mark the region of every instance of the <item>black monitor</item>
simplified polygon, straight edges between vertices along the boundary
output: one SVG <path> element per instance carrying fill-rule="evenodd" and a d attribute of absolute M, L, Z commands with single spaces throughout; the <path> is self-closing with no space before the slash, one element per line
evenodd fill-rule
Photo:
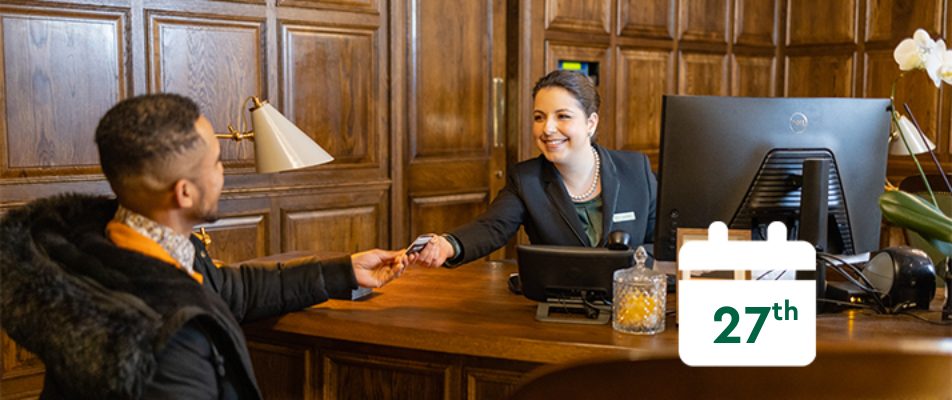
<path fill-rule="evenodd" d="M 517 249 L 519 276 L 522 292 L 527 298 L 540 302 L 537 313 L 537 319 L 548 321 L 589 323 L 586 319 L 553 317 L 553 312 L 571 313 L 571 310 L 593 311 L 600 315 L 589 316 L 593 323 L 607 323 L 611 308 L 600 313 L 592 306 L 598 304 L 610 304 L 612 297 L 613 274 L 615 270 L 631 267 L 634 261 L 634 251 L 599 248 L 543 245 L 519 245 Z"/>
<path fill-rule="evenodd" d="M 810 237 L 815 245 L 830 253 L 853 254 L 878 249 L 881 214 L 877 203 L 885 178 L 888 136 L 890 123 L 890 102 L 886 99 L 824 98 L 760 98 L 693 96 L 664 96 L 656 233 L 654 248 L 656 260 L 675 261 L 678 228 L 707 228 L 713 221 L 723 221 L 732 229 L 750 229 L 754 240 L 766 237 L 766 225 L 773 221 L 785 222 L 791 239 Z M 807 205 L 823 206 L 825 217 L 816 218 L 816 212 Z M 827 166 L 822 169 L 809 168 L 818 163 Z M 805 190 L 806 200 L 801 205 L 801 195 Z M 810 182 L 818 182 L 815 189 L 810 189 Z M 812 175 L 808 171 L 827 171 Z M 823 232 L 804 232 L 813 229 Z"/>

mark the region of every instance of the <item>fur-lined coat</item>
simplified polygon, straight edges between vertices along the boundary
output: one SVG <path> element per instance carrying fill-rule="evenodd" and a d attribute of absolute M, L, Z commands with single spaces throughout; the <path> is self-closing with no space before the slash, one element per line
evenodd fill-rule
<path fill-rule="evenodd" d="M 43 398 L 138 398 L 149 392 L 186 399 L 211 393 L 216 397 L 260 398 L 239 321 L 272 316 L 327 300 L 329 291 L 344 292 L 357 286 L 348 258 L 321 262 L 312 259 L 296 263 L 296 267 L 251 265 L 215 268 L 200 241 L 192 241 L 197 247 L 194 269 L 204 275 L 204 287 L 181 270 L 152 258 L 116 247 L 105 236 L 105 227 L 116 211 L 117 203 L 106 198 L 72 194 L 39 200 L 5 215 L 0 224 L 0 324 L 19 345 L 38 355 L 47 367 Z M 153 378 L 183 367 L 212 369 L 213 382 L 194 382 L 154 391 Z M 174 357 L 161 357 L 167 346 L 186 331 L 189 326 L 207 348 L 210 343 L 216 357 L 207 357 L 178 350 Z"/>

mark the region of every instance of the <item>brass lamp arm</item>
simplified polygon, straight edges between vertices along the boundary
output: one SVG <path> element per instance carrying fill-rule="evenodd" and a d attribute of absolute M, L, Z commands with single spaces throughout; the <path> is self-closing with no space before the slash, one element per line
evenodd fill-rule
<path fill-rule="evenodd" d="M 227 127 L 229 134 L 215 134 L 216 138 L 223 139 L 231 139 L 237 142 L 245 139 L 254 140 L 254 131 L 250 130 L 243 132 L 239 130 L 234 128 L 230 123 Z"/>
<path fill-rule="evenodd" d="M 237 142 L 245 139 L 254 140 L 254 133 L 252 129 L 248 129 L 247 120 L 243 111 L 246 104 L 251 100 L 254 106 L 248 110 L 253 111 L 261 107 L 263 103 L 261 100 L 254 96 L 250 96 L 242 102 L 239 108 L 239 114 L 238 121 L 241 123 L 238 129 L 234 128 L 230 123 L 227 127 L 229 134 L 215 134 L 216 138 L 223 139 L 231 139 Z"/>

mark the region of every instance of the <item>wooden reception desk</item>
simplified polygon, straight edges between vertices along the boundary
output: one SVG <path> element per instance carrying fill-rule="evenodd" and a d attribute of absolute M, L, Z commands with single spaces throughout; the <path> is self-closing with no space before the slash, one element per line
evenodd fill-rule
<path fill-rule="evenodd" d="M 607 357 L 629 357 L 634 358 L 677 357 L 678 332 L 672 316 L 668 318 L 666 331 L 656 336 L 635 336 L 615 332 L 610 325 L 577 325 L 536 322 L 536 303 L 508 292 L 507 277 L 517 269 L 515 265 L 491 262 L 477 262 L 455 269 L 409 269 L 403 277 L 378 290 L 371 297 L 358 301 L 331 301 L 306 310 L 245 326 L 259 382 L 266 398 L 325 399 L 407 398 L 420 399 L 481 399 L 504 398 L 527 372 L 541 365 Z M 952 326 L 933 325 L 907 316 L 882 316 L 863 311 L 851 311 L 817 317 L 817 352 L 886 350 L 952 354 Z M 940 316 L 936 311 L 921 314 L 935 321 Z M 931 309 L 939 310 L 938 298 Z M 669 309 L 675 298 L 669 295 Z"/>

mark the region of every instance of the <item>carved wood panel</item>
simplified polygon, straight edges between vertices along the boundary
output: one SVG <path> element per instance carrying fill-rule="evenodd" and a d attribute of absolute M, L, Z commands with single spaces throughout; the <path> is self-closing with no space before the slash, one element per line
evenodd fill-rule
<path fill-rule="evenodd" d="M 321 210 L 288 212 L 285 217 L 284 251 L 305 250 L 353 252 L 370 248 L 362 242 L 379 243 L 375 227 L 380 216 L 378 211 L 371 206 Z"/>
<path fill-rule="evenodd" d="M 98 171 L 98 155 L 93 138 L 98 119 L 116 102 L 126 96 L 129 77 L 126 62 L 126 14 L 119 12 L 68 12 L 39 8 L 31 10 L 6 8 L 0 4 L 0 108 L 0 170 L 0 177 L 50 176 L 94 173 Z"/>
<path fill-rule="evenodd" d="M 432 193 L 444 193 L 470 191 L 478 189 L 485 190 L 488 186 L 488 162 L 484 160 L 463 161 L 429 162 L 419 162 L 410 165 L 408 169 L 408 189 L 411 194 Z"/>
<path fill-rule="evenodd" d="M 610 21 L 613 0 L 546 0 L 546 28 L 571 31 L 599 33 L 611 33 Z"/>
<path fill-rule="evenodd" d="M 942 13 L 942 0 L 867 0 L 866 41 L 890 41 L 901 38 L 910 37 L 917 28 L 927 29 L 934 38 L 941 29 Z"/>
<path fill-rule="evenodd" d="M 248 214 L 244 215 L 233 215 L 219 219 L 216 223 L 204 224 L 206 231 L 212 238 L 212 243 L 208 247 L 209 254 L 214 259 L 223 261 L 227 264 L 264 256 L 270 254 L 268 247 L 269 216 L 265 214 Z"/>
<path fill-rule="evenodd" d="M 277 0 L 277 6 L 282 7 L 301 7 L 322 9 L 339 10 L 354 11 L 371 13 L 375 14 L 379 13 L 379 0 Z"/>
<path fill-rule="evenodd" d="M 621 49 L 618 56 L 618 77 L 616 86 L 617 132 L 616 144 L 619 148 L 644 151 L 655 154 L 660 145 L 662 102 L 663 95 L 671 92 L 674 78 L 673 73 L 672 53 L 664 50 Z"/>
<path fill-rule="evenodd" d="M 416 11 L 413 36 L 417 41 L 408 49 L 409 67 L 409 137 L 411 162 L 421 158 L 464 155 L 488 157 L 489 144 L 490 92 L 490 44 L 487 39 L 491 1 L 473 1 L 455 2 L 410 0 Z"/>
<path fill-rule="evenodd" d="M 452 381 L 453 367 L 429 362 L 420 362 L 403 359 L 396 359 L 335 352 L 327 352 L 323 356 L 324 399 L 405 399 L 438 400 L 448 398 L 448 389 Z"/>
<path fill-rule="evenodd" d="M 760 46 L 772 46 L 776 44 L 777 13 L 780 0 L 736 0 L 734 16 L 735 24 L 733 37 L 736 44 Z"/>
<path fill-rule="evenodd" d="M 853 95 L 853 54 L 843 54 L 841 55 L 819 55 L 789 56 L 786 60 L 786 70 L 784 88 L 784 95 L 788 97 L 849 97 Z"/>
<path fill-rule="evenodd" d="M 275 199 L 281 218 L 281 251 L 285 252 L 298 250 L 331 251 L 351 253 L 377 247 L 388 247 L 387 228 L 386 218 L 388 211 L 385 192 L 368 191 L 364 192 L 334 193 L 315 196 L 298 196 Z"/>
<path fill-rule="evenodd" d="M 760 97 L 771 97 L 776 95 L 776 65 L 774 57 L 734 55 L 732 58 L 732 64 L 731 71 L 732 75 L 731 84 L 731 96 L 737 96 Z"/>
<path fill-rule="evenodd" d="M 729 94 L 727 56 L 722 54 L 690 53 L 683 52 L 680 54 L 679 65 L 678 93 L 694 95 L 716 95 L 725 96 Z"/>
<path fill-rule="evenodd" d="M 264 398 L 279 399 L 299 399 L 303 400 L 315 398 L 314 394 L 309 390 L 313 386 L 311 382 L 313 358 L 312 351 L 307 348 L 272 344 L 248 340 L 248 347 L 258 384 Z"/>
<path fill-rule="evenodd" d="M 374 164 L 378 140 L 377 107 L 381 102 L 377 95 L 379 62 L 376 51 L 376 31 L 369 29 L 343 29 L 295 25 L 283 25 L 282 30 L 283 45 L 282 64 L 282 97 L 286 116 L 295 123 L 335 158 L 335 165 L 346 164 Z"/>
<path fill-rule="evenodd" d="M 934 143 L 937 139 L 939 116 L 939 100 L 940 92 L 924 72 L 918 70 L 914 73 L 908 73 L 897 82 L 896 95 L 896 105 L 901 114 L 906 115 L 903 104 L 908 103 L 924 132 Z M 892 56 L 892 50 L 866 52 L 865 71 L 865 83 L 863 97 L 889 98 L 891 92 L 892 84 L 899 75 L 900 71 Z"/>
<path fill-rule="evenodd" d="M 619 0 L 619 35 L 642 36 L 665 38 L 669 39 L 673 37 L 674 25 L 674 14 L 675 0 Z"/>
<path fill-rule="evenodd" d="M 857 9 L 857 0 L 838 0 L 834 1 L 822 0 L 796 0 L 787 2 L 787 45 L 826 44 L 854 43 L 855 39 L 855 24 Z"/>
<path fill-rule="evenodd" d="M 214 19 L 149 14 L 149 45 L 150 91 L 155 92 L 175 92 L 189 97 L 197 103 L 218 133 L 227 133 L 228 123 L 238 127 L 240 112 L 246 112 L 244 102 L 248 96 L 268 97 L 264 81 L 265 57 L 263 31 L 263 21 Z M 244 141 L 240 143 L 222 142 L 222 160 L 239 162 L 230 164 L 252 165 L 254 157 L 253 143 Z"/>
<path fill-rule="evenodd" d="M 473 221 L 475 217 L 485 211 L 487 202 L 487 193 L 469 193 L 440 196 L 420 197 L 411 197 L 410 211 L 412 224 L 410 231 L 411 237 L 421 234 L 430 232 L 441 233 L 469 222 Z"/>
<path fill-rule="evenodd" d="M 686 40 L 725 43 L 727 38 L 728 18 L 731 4 L 731 0 L 681 0 L 680 7 L 680 24 L 681 39 Z"/>
<path fill-rule="evenodd" d="M 464 377 L 466 384 L 466 400 L 472 400 L 495 399 L 505 399 L 509 397 L 517 386 L 524 378 L 525 374 L 514 372 L 477 368 L 466 368 L 464 371 Z"/>

